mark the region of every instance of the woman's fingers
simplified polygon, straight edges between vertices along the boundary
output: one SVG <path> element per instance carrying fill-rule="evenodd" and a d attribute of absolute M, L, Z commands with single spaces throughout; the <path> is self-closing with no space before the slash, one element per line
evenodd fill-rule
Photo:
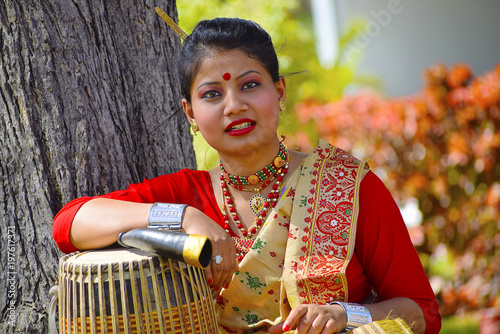
<path fill-rule="evenodd" d="M 213 256 L 211 264 L 211 272 L 214 286 L 219 288 L 226 287 L 230 282 L 233 274 L 236 269 L 236 252 L 235 248 L 234 243 L 230 237 L 226 240 L 220 240 L 218 246 L 214 248 Z"/>
<path fill-rule="evenodd" d="M 300 334 L 327 334 L 338 333 L 345 327 L 344 323 L 341 319 L 346 316 L 343 311 L 339 306 L 337 309 L 336 305 L 325 305 L 303 304 L 293 309 L 282 325 L 282 330 L 285 331 L 295 328 L 295 333 Z M 273 329 L 273 333 L 278 333 L 274 327 Z"/>
<path fill-rule="evenodd" d="M 222 284 L 221 279 L 223 272 L 223 267 L 222 262 L 224 261 L 224 257 L 222 255 L 213 253 L 215 254 L 212 259 L 211 265 L 213 281 L 213 285 L 215 288 L 219 288 Z M 221 261 L 219 264 L 217 260 Z"/>
<path fill-rule="evenodd" d="M 236 268 L 234 265 L 227 265 L 225 266 L 221 263 L 217 265 L 213 259 L 211 265 L 205 269 L 205 275 L 208 283 L 214 290 L 218 290 L 220 288 L 227 288 L 231 281 L 233 273 L 235 272 Z M 222 262 L 224 259 L 222 256 Z"/>
<path fill-rule="evenodd" d="M 211 286 L 213 285 L 213 280 L 211 266 L 209 265 L 208 267 L 204 269 L 205 278 L 206 278 L 208 284 Z"/>
<path fill-rule="evenodd" d="M 236 268 L 236 263 L 235 259 L 236 255 L 232 255 L 230 254 L 226 264 L 225 265 L 224 271 L 222 275 L 221 276 L 221 287 L 227 288 L 231 281 L 234 273 L 237 269 Z"/>
<path fill-rule="evenodd" d="M 283 330 L 286 331 L 297 327 L 300 322 L 302 318 L 307 312 L 307 308 L 302 305 L 301 305 L 293 309 L 292 309 L 292 310 L 286 319 L 283 325 Z"/>
<path fill-rule="evenodd" d="M 275 334 L 280 334 L 284 332 L 283 325 L 284 327 L 284 322 L 281 322 L 273 326 L 268 329 L 268 333 Z"/>

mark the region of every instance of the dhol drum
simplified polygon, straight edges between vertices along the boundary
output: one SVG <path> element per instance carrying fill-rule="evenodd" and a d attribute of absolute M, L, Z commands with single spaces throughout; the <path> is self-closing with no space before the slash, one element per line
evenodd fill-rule
<path fill-rule="evenodd" d="M 217 322 L 212 297 L 202 269 L 146 251 L 138 249 L 107 249 L 69 254 L 61 258 L 59 265 L 59 333 L 217 333 Z"/>

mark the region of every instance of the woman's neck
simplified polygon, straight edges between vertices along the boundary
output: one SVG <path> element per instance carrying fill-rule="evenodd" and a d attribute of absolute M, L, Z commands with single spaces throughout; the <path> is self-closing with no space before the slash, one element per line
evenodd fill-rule
<path fill-rule="evenodd" d="M 219 152 L 220 159 L 226 171 L 230 174 L 241 176 L 245 176 L 253 174 L 261 170 L 274 161 L 279 151 L 279 143 L 276 139 L 276 142 L 271 143 L 268 145 L 262 145 L 262 146 L 237 155 L 223 153 Z"/>

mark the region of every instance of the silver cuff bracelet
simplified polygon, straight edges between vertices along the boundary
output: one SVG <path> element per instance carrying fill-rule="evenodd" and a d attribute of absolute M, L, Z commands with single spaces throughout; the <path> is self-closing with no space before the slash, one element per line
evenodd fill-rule
<path fill-rule="evenodd" d="M 148 221 L 148 228 L 156 228 L 163 229 L 171 231 L 181 232 L 182 228 L 182 221 L 185 210 L 188 205 L 182 204 L 160 203 L 154 203 L 150 211 Z"/>
<path fill-rule="evenodd" d="M 367 308 L 360 304 L 354 303 L 349 303 L 334 301 L 326 304 L 331 305 L 337 304 L 341 306 L 344 310 L 346 314 L 347 319 L 347 323 L 344 331 L 349 331 L 361 326 L 372 322 L 372 319 L 370 311 Z"/>

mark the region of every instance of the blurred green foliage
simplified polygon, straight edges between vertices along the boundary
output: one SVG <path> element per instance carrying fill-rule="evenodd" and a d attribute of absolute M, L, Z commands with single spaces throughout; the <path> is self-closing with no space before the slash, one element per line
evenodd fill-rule
<path fill-rule="evenodd" d="M 479 326 L 478 321 L 475 317 L 457 317 L 449 316 L 442 319 L 442 326 L 440 334 L 474 334 L 478 333 Z"/>

